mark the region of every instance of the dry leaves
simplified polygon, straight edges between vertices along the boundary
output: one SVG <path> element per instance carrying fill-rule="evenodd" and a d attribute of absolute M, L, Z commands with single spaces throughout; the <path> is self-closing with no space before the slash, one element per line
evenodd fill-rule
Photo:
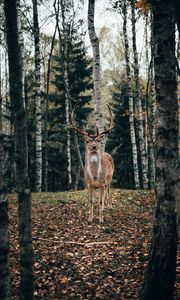
<path fill-rule="evenodd" d="M 95 213 L 95 219 L 92 224 L 88 224 L 87 220 L 88 208 L 86 191 L 73 192 L 69 193 L 44 193 L 32 195 L 33 203 L 33 228 L 35 260 L 34 267 L 36 278 L 34 296 L 35 299 L 46 299 L 50 300 L 63 299 L 81 299 L 85 300 L 90 299 L 107 299 L 128 300 L 138 299 L 138 294 L 143 278 L 144 271 L 147 264 L 151 235 L 154 201 L 154 195 L 152 192 L 124 190 L 113 190 L 113 209 L 105 208 L 105 224 L 99 225 L 98 220 L 97 205 Z M 10 213 L 10 227 L 11 263 L 13 294 L 13 299 L 18 300 L 17 292 L 19 281 L 19 263 L 18 259 L 19 252 L 17 231 L 17 206 L 14 197 L 10 201 L 11 208 Z M 180 270 L 180 265 L 178 261 L 177 271 Z"/>

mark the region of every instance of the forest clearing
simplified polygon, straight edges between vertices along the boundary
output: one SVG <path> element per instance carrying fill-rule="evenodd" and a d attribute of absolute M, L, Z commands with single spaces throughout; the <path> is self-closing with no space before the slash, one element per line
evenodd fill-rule
<path fill-rule="evenodd" d="M 51 300 L 60 299 L 116 299 L 120 300 L 133 299 L 138 299 L 139 290 L 142 283 L 145 269 L 147 265 L 151 236 L 155 197 L 152 191 L 112 189 L 113 209 L 108 209 L 105 204 L 105 219 L 103 224 L 99 224 L 98 219 L 97 206 L 95 212 L 95 218 L 92 224 L 88 224 L 88 210 L 87 191 L 52 193 L 32 193 L 33 235 L 34 239 L 33 243 L 35 255 L 34 259 L 35 281 L 34 299 L 47 299 Z M 17 292 L 20 280 L 18 259 L 19 255 L 17 220 L 17 204 L 15 194 L 9 196 L 10 224 L 10 256 L 11 272 L 13 291 L 13 299 L 18 299 Z M 180 257 L 178 257 L 177 264 L 177 277 L 175 299 L 179 299 L 180 293 Z"/>
<path fill-rule="evenodd" d="M 180 66 L 180 0 L 38 0 L 1 0 L 0 5 L 0 300 L 128 300 L 180 300 L 180 259 L 179 255 L 180 219 Z"/>

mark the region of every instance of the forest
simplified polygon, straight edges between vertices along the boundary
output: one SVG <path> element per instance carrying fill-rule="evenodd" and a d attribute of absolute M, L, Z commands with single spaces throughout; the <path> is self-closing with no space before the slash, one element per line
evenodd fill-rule
<path fill-rule="evenodd" d="M 0 0 L 0 300 L 55 300 L 59 299 L 108 300 L 180 300 L 180 248 L 179 244 L 180 226 L 180 97 L 180 4 L 177 0 Z"/>

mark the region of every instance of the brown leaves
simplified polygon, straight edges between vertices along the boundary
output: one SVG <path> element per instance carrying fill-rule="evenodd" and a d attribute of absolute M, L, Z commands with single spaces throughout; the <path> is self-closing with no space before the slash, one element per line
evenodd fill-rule
<path fill-rule="evenodd" d="M 142 14 L 146 14 L 150 9 L 151 8 L 150 3 L 150 1 L 148 0 L 138 0 L 136 4 L 136 8 L 137 6 L 138 10 L 139 8 Z"/>
<path fill-rule="evenodd" d="M 138 292 L 142 283 L 144 271 L 146 267 L 148 259 L 148 255 L 151 233 L 154 198 L 153 193 L 148 192 L 125 190 L 113 190 L 113 209 L 105 208 L 105 223 L 100 226 L 97 219 L 91 224 L 87 223 L 88 215 L 87 195 L 86 191 L 67 193 L 51 193 L 33 194 L 33 229 L 35 258 L 34 269 L 36 277 L 34 299 L 48 299 L 52 300 L 61 299 L 93 299 L 111 299 L 128 300 L 138 299 Z M 13 206 L 10 217 L 10 234 L 12 275 L 13 287 L 13 299 L 17 299 L 17 290 L 19 282 L 19 263 L 17 259 L 18 252 L 17 223 L 17 207 Z M 95 216 L 98 216 L 97 212 L 98 206 L 97 204 Z"/>

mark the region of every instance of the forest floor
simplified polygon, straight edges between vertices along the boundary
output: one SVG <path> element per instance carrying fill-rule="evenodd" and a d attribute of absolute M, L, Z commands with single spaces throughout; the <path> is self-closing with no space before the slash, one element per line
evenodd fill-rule
<path fill-rule="evenodd" d="M 104 217 L 105 221 L 102 225 L 98 223 L 98 207 L 96 203 L 95 218 L 92 224 L 88 224 L 88 212 L 87 191 L 56 193 L 44 193 L 32 194 L 33 232 L 33 239 L 35 258 L 34 266 L 35 274 L 35 286 L 34 299 L 54 300 L 59 299 L 68 300 L 89 299 L 93 300 L 98 299 L 108 300 L 112 299 L 121 300 L 128 300 L 138 299 L 138 295 L 143 279 L 145 269 L 147 265 L 152 229 L 154 206 L 154 195 L 152 192 L 128 190 L 112 189 L 113 206 L 112 210 L 105 207 Z M 19 253 L 18 236 L 17 213 L 17 203 L 15 195 L 10 195 L 9 199 L 10 225 L 10 259 L 13 295 L 13 299 L 18 300 L 18 289 L 20 276 L 19 267 Z M 180 295 L 180 257 L 178 257 L 177 270 L 176 295 L 175 299 L 179 299 Z"/>

